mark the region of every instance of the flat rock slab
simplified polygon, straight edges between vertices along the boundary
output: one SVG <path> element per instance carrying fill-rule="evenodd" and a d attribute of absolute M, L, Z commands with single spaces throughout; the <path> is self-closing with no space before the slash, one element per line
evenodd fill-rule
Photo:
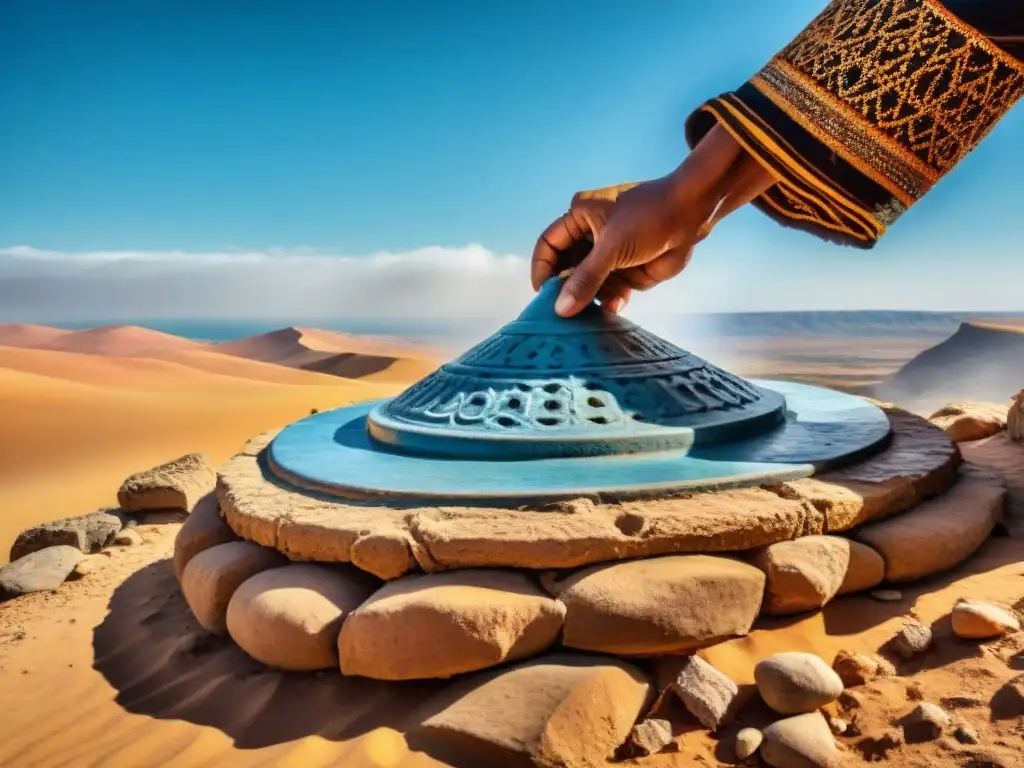
<path fill-rule="evenodd" d="M 615 563 L 587 568 L 554 585 L 559 599 L 566 607 L 563 644 L 570 648 L 622 655 L 653 655 L 691 652 L 729 637 L 746 635 L 756 618 L 762 601 L 765 578 L 760 571 L 748 564 L 728 558 L 703 555 L 678 555 Z"/>
<path fill-rule="evenodd" d="M 73 547 L 87 554 L 96 552 L 112 543 L 115 537 L 124 525 L 124 518 L 120 510 L 107 510 L 103 509 L 85 515 L 59 519 L 30 528 L 19 534 L 12 547 L 9 558 L 11 562 L 34 552 L 50 547 L 63 545 Z"/>
<path fill-rule="evenodd" d="M 701 493 L 654 501 L 607 503 L 585 499 L 523 508 L 408 505 L 352 501 L 347 502 L 291 487 L 267 474 L 261 456 L 274 434 L 259 435 L 220 469 L 216 491 L 225 520 L 239 536 L 276 549 L 297 560 L 349 562 L 387 581 L 411 572 L 495 566 L 540 569 L 574 568 L 594 563 L 676 553 L 710 553 L 748 550 L 803 536 L 848 529 L 871 518 L 909 509 L 926 497 L 944 492 L 954 482 L 960 453 L 944 432 L 924 419 L 887 407 L 894 435 L 891 447 L 881 454 L 846 469 L 776 486 Z"/>
<path fill-rule="evenodd" d="M 537 765 L 582 768 L 603 767 L 628 736 L 650 694 L 650 684 L 638 669 L 612 659 L 567 655 L 552 655 L 496 673 L 470 678 L 428 704 L 429 712 L 421 727 L 426 734 L 459 748 L 465 765 L 526 768 Z"/>
<path fill-rule="evenodd" d="M 122 484 L 118 491 L 118 502 L 121 508 L 128 512 L 140 512 L 148 510 L 173 509 L 189 513 L 200 500 L 215 488 L 216 474 L 203 455 L 193 453 L 166 463 L 131 475 Z"/>
<path fill-rule="evenodd" d="M 893 582 L 910 581 L 951 569 L 974 553 L 988 537 L 1003 514 L 1006 500 L 1006 490 L 1001 480 L 994 475 L 978 470 L 967 470 L 950 492 L 941 497 L 927 501 L 915 509 L 898 517 L 864 526 L 856 532 L 855 536 L 881 554 L 886 566 L 886 580 Z"/>
<path fill-rule="evenodd" d="M 939 428 L 925 419 L 892 406 L 885 406 L 892 426 L 892 440 L 888 449 L 866 460 L 845 468 L 820 473 L 810 478 L 785 482 L 773 488 L 783 496 L 805 501 L 823 516 L 822 532 L 840 532 L 849 530 L 869 520 L 895 514 L 912 508 L 925 499 L 945 493 L 956 480 L 961 457 L 957 445 Z"/>
<path fill-rule="evenodd" d="M 436 574 L 412 575 L 389 582 L 346 617 L 338 641 L 341 673 L 387 680 L 443 678 L 537 655 L 555 642 L 562 626 L 566 608 L 546 594 L 525 574 L 510 571 L 469 569 Z"/>
<path fill-rule="evenodd" d="M 55 590 L 62 584 L 85 556 L 77 547 L 61 545 L 36 551 L 0 568 L 0 600 L 7 599 L 34 592 Z"/>
<path fill-rule="evenodd" d="M 1007 433 L 1000 433 L 989 438 L 963 445 L 961 449 L 966 462 L 997 474 L 1003 481 L 1008 491 L 1007 510 L 1008 523 L 1012 527 L 1024 526 L 1024 443 L 1011 439 Z"/>

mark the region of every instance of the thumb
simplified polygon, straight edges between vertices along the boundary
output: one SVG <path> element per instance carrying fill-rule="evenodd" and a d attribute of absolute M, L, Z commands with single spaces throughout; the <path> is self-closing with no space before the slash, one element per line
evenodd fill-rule
<path fill-rule="evenodd" d="M 563 286 L 555 305 L 555 312 L 562 317 L 571 317 L 579 312 L 595 299 L 601 287 L 613 269 L 619 249 L 617 240 L 610 237 L 611 233 L 606 230 L 603 237 L 598 240 L 590 252 L 571 273 Z"/>

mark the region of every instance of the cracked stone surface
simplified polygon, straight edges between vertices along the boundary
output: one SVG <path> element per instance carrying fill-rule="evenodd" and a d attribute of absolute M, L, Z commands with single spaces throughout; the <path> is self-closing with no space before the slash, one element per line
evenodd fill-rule
<path fill-rule="evenodd" d="M 955 481 L 961 454 L 943 431 L 924 419 L 886 405 L 895 432 L 891 445 L 882 453 L 845 469 L 820 474 L 815 478 L 771 486 L 695 494 L 652 501 L 601 503 L 586 499 L 552 504 L 542 508 L 520 508 L 393 505 L 342 500 L 295 489 L 267 475 L 260 456 L 277 432 L 256 436 L 218 472 L 217 494 L 225 521 L 243 538 L 277 549 L 295 561 L 349 562 L 385 580 L 411 572 L 494 566 L 546 569 L 572 568 L 594 563 L 674 553 L 710 553 L 748 550 L 804 536 L 848 530 L 863 522 L 909 509 L 925 498 L 945 492 Z"/>

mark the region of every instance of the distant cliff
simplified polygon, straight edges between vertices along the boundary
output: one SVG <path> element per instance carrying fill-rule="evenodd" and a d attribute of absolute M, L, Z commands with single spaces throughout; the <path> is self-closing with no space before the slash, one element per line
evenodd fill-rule
<path fill-rule="evenodd" d="M 915 410 L 934 409 L 948 402 L 967 400 L 1005 402 L 1024 387 L 1024 328 L 1004 326 L 979 322 L 965 322 L 946 340 L 920 353 L 892 375 L 873 387 L 872 394 L 880 399 L 894 402 Z"/>

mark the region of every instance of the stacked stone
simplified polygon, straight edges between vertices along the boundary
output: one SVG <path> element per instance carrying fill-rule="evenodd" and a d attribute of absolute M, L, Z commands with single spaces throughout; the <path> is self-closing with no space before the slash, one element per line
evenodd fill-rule
<path fill-rule="evenodd" d="M 636 755 L 659 751 L 674 738 L 668 721 L 648 719 L 655 689 L 672 690 L 704 726 L 716 730 L 730 719 L 739 699 L 739 688 L 694 652 L 750 631 L 759 615 L 785 615 L 820 609 L 835 597 L 917 579 L 951 568 L 974 553 L 1002 517 L 1007 492 L 1000 478 L 967 461 L 942 428 L 890 407 L 894 436 L 888 450 L 851 467 L 777 485 L 646 502 L 606 504 L 584 499 L 534 509 L 438 508 L 396 510 L 322 500 L 267 480 L 258 460 L 271 435 L 254 438 L 216 477 L 201 457 L 189 456 L 128 478 L 118 494 L 121 508 L 51 523 L 21 534 L 0 577 L 3 587 L 42 551 L 70 572 L 78 560 L 117 541 L 135 516 L 158 510 L 188 513 L 175 541 L 173 565 L 185 599 L 202 628 L 229 637 L 251 657 L 272 667 L 298 671 L 329 670 L 387 681 L 461 677 L 422 720 L 424 732 L 474 746 L 482 765 L 524 758 L 541 765 L 586 765 L 614 754 L 626 741 Z M 735 737 L 740 759 L 758 751 L 768 765 L 828 765 L 837 756 L 834 735 L 847 726 L 826 709 L 849 686 L 892 672 L 891 664 L 879 658 L 840 653 L 833 667 L 809 654 L 778 654 L 759 663 L 755 675 L 759 696 L 782 718 L 762 731 L 743 729 Z M 954 632 L 962 638 L 985 639 L 1020 630 L 1016 616 L 996 606 L 962 600 L 951 613 Z M 933 640 L 928 628 L 909 620 L 891 643 L 900 659 L 928 652 Z M 923 705 L 905 726 L 909 733 L 946 731 L 943 719 Z M 668 689 L 647 678 L 650 658 L 677 659 Z"/>
<path fill-rule="evenodd" d="M 585 499 L 534 509 L 438 508 L 394 509 L 324 500 L 267 480 L 258 457 L 274 435 L 256 437 L 219 472 L 218 504 L 200 505 L 179 533 L 174 560 L 187 601 L 205 629 L 228 634 L 253 657 L 274 667 L 297 670 L 339 668 L 343 674 L 390 680 L 445 678 L 533 657 L 555 647 L 630 658 L 689 653 L 748 632 L 760 614 L 781 615 L 819 609 L 839 595 L 869 590 L 885 582 L 908 582 L 952 567 L 971 555 L 1001 519 L 1006 492 L 998 477 L 960 461 L 959 449 L 941 428 L 899 409 L 888 408 L 895 436 L 887 451 L 847 468 L 773 486 L 710 493 L 639 503 L 603 504 Z"/>

